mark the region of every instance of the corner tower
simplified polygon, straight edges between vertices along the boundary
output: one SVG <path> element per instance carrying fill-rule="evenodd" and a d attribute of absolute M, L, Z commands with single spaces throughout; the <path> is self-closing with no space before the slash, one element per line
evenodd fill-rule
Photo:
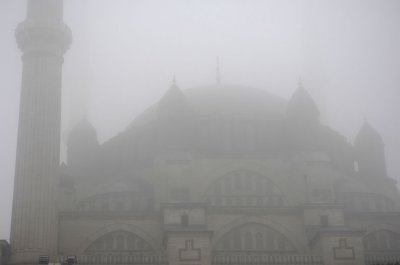
<path fill-rule="evenodd" d="M 61 101 L 61 83 L 63 56 L 71 42 L 71 33 L 69 28 L 63 24 L 63 0 L 29 0 L 27 4 L 27 17 L 25 21 L 19 24 L 16 30 L 16 37 L 18 45 L 22 52 L 23 69 L 22 74 L 16 160 L 10 243 L 11 247 L 11 264 L 36 264 L 39 255 L 48 255 L 53 258 L 56 254 L 56 223 L 55 189 L 59 165 L 60 145 Z"/>

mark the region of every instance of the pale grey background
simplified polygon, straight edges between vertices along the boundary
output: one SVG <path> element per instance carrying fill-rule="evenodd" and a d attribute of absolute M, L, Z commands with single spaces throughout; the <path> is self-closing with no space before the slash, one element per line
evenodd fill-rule
<path fill-rule="evenodd" d="M 323 121 L 344 135 L 352 142 L 362 123 L 364 115 L 381 134 L 385 142 L 389 173 L 392 178 L 400 179 L 400 120 L 398 114 L 400 110 L 400 1 L 391 0 L 287 1 L 183 0 L 179 1 L 125 0 L 65 0 L 65 21 L 73 31 L 73 43 L 65 58 L 63 82 L 63 138 L 65 142 L 69 129 L 86 114 L 98 130 L 100 142 L 105 141 L 125 128 L 132 119 L 162 95 L 171 84 L 173 73 L 177 75 L 178 85 L 183 89 L 215 82 L 215 57 L 220 56 L 222 72 L 222 82 L 248 85 L 263 88 L 288 99 L 293 92 L 301 75 L 305 87 L 316 100 L 322 113 Z M 25 19 L 25 0 L 0 0 L 0 148 L 0 238 L 9 239 L 9 234 L 21 71 L 20 53 L 16 47 L 14 32 L 17 23 Z"/>

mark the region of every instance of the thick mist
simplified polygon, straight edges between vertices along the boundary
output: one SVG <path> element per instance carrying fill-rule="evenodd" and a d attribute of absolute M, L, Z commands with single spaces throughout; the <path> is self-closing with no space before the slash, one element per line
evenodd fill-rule
<path fill-rule="evenodd" d="M 184 89 L 216 83 L 216 56 L 220 59 L 221 82 L 227 84 L 238 84 L 257 87 L 288 99 L 296 89 L 299 78 L 315 100 L 322 114 L 322 122 L 340 133 L 352 142 L 365 118 L 380 132 L 385 144 L 388 173 L 391 178 L 400 180 L 400 141 L 399 108 L 400 92 L 400 1 L 231 1 L 196 1 L 66 0 L 64 4 L 64 22 L 71 28 L 73 36 L 72 46 L 66 54 L 63 69 L 63 103 L 62 156 L 65 160 L 65 144 L 69 131 L 80 119 L 87 117 L 96 127 L 100 142 L 104 142 L 124 130 L 135 117 L 161 97 L 170 86 L 174 75 L 180 88 Z M 0 68 L 1 91 L 0 104 L 1 133 L 0 174 L 0 238 L 9 238 L 9 233 L 14 170 L 21 70 L 20 52 L 15 42 L 14 31 L 18 23 L 24 20 L 26 2 L 21 0 L 1 0 L 0 5 Z"/>

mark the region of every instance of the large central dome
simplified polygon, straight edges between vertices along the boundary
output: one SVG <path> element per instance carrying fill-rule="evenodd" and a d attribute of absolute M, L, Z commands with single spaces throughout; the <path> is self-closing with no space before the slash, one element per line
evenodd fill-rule
<path fill-rule="evenodd" d="M 185 104 L 187 109 L 180 109 L 180 111 L 190 111 L 201 116 L 226 116 L 253 117 L 262 117 L 265 119 L 281 119 L 284 114 L 287 101 L 282 98 L 272 94 L 264 90 L 252 87 L 236 85 L 213 85 L 193 88 L 184 90 L 180 90 L 176 85 L 173 85 L 160 100 L 160 101 L 145 111 L 140 115 L 130 124 L 128 128 L 140 126 L 155 120 L 160 116 L 162 111 L 168 111 L 168 108 L 175 108 L 180 104 Z"/>
<path fill-rule="evenodd" d="M 333 148 L 347 150 L 348 146 L 345 140 L 339 135 L 331 130 L 319 124 L 319 113 L 315 103 L 305 89 L 300 85 L 289 101 L 270 93 L 265 90 L 247 86 L 233 85 L 211 85 L 182 90 L 174 82 L 160 99 L 132 121 L 125 130 L 108 141 L 101 145 L 102 158 L 104 170 L 115 171 L 135 172 L 150 167 L 158 158 L 168 156 L 167 160 L 186 160 L 182 156 L 199 157 L 264 157 L 278 156 L 284 153 L 295 151 L 306 146 L 315 150 L 328 150 L 334 152 Z M 349 156 L 342 154 L 338 157 Z"/>

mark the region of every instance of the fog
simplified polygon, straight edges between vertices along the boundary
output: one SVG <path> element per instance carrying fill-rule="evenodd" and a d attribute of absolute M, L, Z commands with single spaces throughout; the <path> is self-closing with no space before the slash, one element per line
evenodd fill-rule
<path fill-rule="evenodd" d="M 216 83 L 216 57 L 220 58 L 221 83 L 246 85 L 263 89 L 287 99 L 294 93 L 300 77 L 305 88 L 316 101 L 322 116 L 322 122 L 340 133 L 352 143 L 365 118 L 380 132 L 385 144 L 388 175 L 400 181 L 400 123 L 399 119 L 400 107 L 400 1 L 347 1 L 250 1 L 222 0 L 196 1 L 66 0 L 64 4 L 64 22 L 72 29 L 73 39 L 71 48 L 67 51 L 63 68 L 63 100 L 62 157 L 65 161 L 65 144 L 69 131 L 80 119 L 87 117 L 97 129 L 100 142 L 104 142 L 124 130 L 135 117 L 160 98 L 170 86 L 174 75 L 180 88 L 184 89 Z M 0 113 L 1 134 L 0 173 L 1 177 L 0 194 L 0 238 L 9 238 L 21 72 L 21 53 L 17 48 L 14 33 L 17 24 L 25 19 L 25 0 L 0 0 L 0 78 L 1 82 Z"/>

